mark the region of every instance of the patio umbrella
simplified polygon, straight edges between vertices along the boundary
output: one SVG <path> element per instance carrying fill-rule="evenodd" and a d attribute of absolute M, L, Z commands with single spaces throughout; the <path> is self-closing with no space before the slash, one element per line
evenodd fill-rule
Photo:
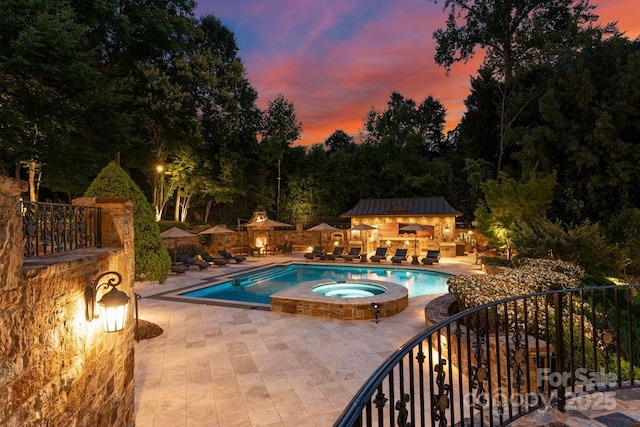
<path fill-rule="evenodd" d="M 376 228 L 363 223 L 361 223 L 351 228 L 348 230 L 353 231 L 363 231 L 372 230 L 376 229 Z M 363 238 L 362 245 L 363 249 L 365 249 L 366 248 L 364 239 Z"/>
<path fill-rule="evenodd" d="M 265 219 L 267 220 L 261 221 L 250 222 L 243 225 L 246 227 L 264 228 L 287 227 L 293 227 L 293 225 L 285 223 L 270 219 Z"/>
<path fill-rule="evenodd" d="M 308 229 L 308 231 L 335 231 L 339 230 L 339 229 L 325 223 L 321 223 L 317 225 Z"/>
<path fill-rule="evenodd" d="M 415 233 L 414 236 L 414 255 L 412 259 L 412 264 L 419 264 L 417 254 L 417 231 L 423 231 L 428 230 L 428 227 L 426 227 L 420 224 L 414 223 L 415 224 L 410 224 L 406 226 L 399 228 L 399 231 L 412 231 Z"/>
<path fill-rule="evenodd" d="M 165 231 L 160 234 L 162 238 L 177 238 L 192 237 L 196 235 L 196 234 L 187 231 L 177 227 L 173 227 Z"/>
<path fill-rule="evenodd" d="M 359 231 L 373 230 L 376 228 L 362 223 L 350 228 L 349 230 L 361 230 Z"/>
<path fill-rule="evenodd" d="M 163 239 L 174 239 L 174 261 L 178 260 L 177 259 L 177 239 L 196 236 L 196 234 L 187 231 L 177 227 L 173 227 L 167 230 L 166 230 L 160 234 Z"/>
<path fill-rule="evenodd" d="M 323 245 L 323 232 L 328 231 L 335 231 L 340 230 L 328 224 L 324 223 L 321 223 L 317 225 L 308 229 L 308 231 L 319 231 L 320 233 L 321 241 L 321 245 Z"/>
<path fill-rule="evenodd" d="M 234 231 L 229 229 L 224 226 L 217 225 L 215 226 L 207 229 L 197 234 L 202 235 L 208 234 L 215 235 L 231 234 L 236 232 Z M 216 252 L 218 249 L 218 240 L 216 237 Z"/>

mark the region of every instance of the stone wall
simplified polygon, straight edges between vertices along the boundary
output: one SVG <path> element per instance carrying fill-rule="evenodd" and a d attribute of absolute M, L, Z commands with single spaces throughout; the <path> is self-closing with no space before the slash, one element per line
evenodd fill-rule
<path fill-rule="evenodd" d="M 134 269 L 132 203 L 121 199 L 84 199 L 79 202 L 103 208 L 103 241 L 108 247 L 23 259 L 21 217 L 18 207 L 20 193 L 26 190 L 26 183 L 0 176 L 0 223 L 3 229 L 0 235 L 0 270 L 2 277 L 0 284 L 0 427 L 41 425 L 52 426 L 134 426 L 134 384 L 133 275 Z M 123 283 L 118 287 L 131 297 L 127 326 L 123 332 L 104 333 L 100 320 L 86 322 L 84 290 L 99 274 L 114 270 L 122 273 Z"/>
<path fill-rule="evenodd" d="M 521 351 L 513 354 L 514 346 L 512 335 L 490 333 L 489 346 L 483 339 L 482 350 L 482 361 L 478 363 L 475 346 L 477 338 L 474 332 L 461 325 L 459 336 L 454 332 L 457 326 L 454 322 L 451 326 L 451 337 L 447 333 L 447 328 L 442 328 L 431 342 L 433 349 L 437 352 L 438 346 L 443 355 L 451 354 L 451 361 L 454 367 L 461 370 L 464 375 L 471 376 L 471 372 L 480 365 L 484 366 L 483 376 L 486 382 L 490 377 L 494 390 L 499 386 L 512 392 L 527 393 L 536 393 L 538 384 L 537 368 L 549 368 L 548 364 L 555 349 L 552 345 L 548 345 L 545 341 L 529 336 L 522 336 Z M 449 312 L 450 308 L 455 302 L 455 295 L 447 294 L 430 301 L 425 308 L 425 325 L 427 330 L 447 320 L 451 317 Z M 522 378 L 523 384 L 519 387 L 514 386 L 516 379 L 514 375 L 516 364 L 522 371 Z M 515 358 L 523 360 L 519 363 L 512 362 L 512 366 L 507 366 L 507 361 Z M 539 356 L 545 362 L 538 363 Z M 471 342 L 471 348 L 466 344 Z M 525 354 L 525 347 L 529 352 Z M 527 340 L 526 347 L 524 340 Z"/>

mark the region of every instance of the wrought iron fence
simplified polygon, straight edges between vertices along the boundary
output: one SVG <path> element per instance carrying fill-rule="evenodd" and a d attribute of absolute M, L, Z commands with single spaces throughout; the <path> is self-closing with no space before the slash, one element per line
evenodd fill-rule
<path fill-rule="evenodd" d="M 614 410 L 616 390 L 633 386 L 640 370 L 637 365 L 640 354 L 640 285 L 626 285 L 550 291 L 507 299 L 462 312 L 416 336 L 393 354 L 369 379 L 358 392 L 333 426 L 433 426 L 444 427 L 450 425 L 504 425 L 536 409 L 555 407 L 560 408 Z"/>
<path fill-rule="evenodd" d="M 31 202 L 21 201 L 21 207 L 23 226 L 24 254 L 27 257 L 37 256 L 91 247 L 101 247 L 101 208 L 51 203 Z"/>

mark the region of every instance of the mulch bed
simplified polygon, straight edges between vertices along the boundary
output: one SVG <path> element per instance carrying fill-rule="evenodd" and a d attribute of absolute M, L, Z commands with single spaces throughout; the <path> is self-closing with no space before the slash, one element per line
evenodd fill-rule
<path fill-rule="evenodd" d="M 138 331 L 140 340 L 146 339 L 150 339 L 158 336 L 163 333 L 163 329 L 157 325 L 153 323 L 144 320 L 138 319 Z"/>

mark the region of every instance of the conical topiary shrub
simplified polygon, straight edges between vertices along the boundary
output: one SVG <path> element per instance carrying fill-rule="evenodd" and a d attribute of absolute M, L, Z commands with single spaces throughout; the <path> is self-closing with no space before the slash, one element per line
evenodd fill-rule
<path fill-rule="evenodd" d="M 162 283 L 166 281 L 171 264 L 171 260 L 167 249 L 162 240 L 153 209 L 140 189 L 123 169 L 112 161 L 98 175 L 84 194 L 85 197 L 117 197 L 133 199 L 135 261 L 135 280 L 157 281 Z"/>

